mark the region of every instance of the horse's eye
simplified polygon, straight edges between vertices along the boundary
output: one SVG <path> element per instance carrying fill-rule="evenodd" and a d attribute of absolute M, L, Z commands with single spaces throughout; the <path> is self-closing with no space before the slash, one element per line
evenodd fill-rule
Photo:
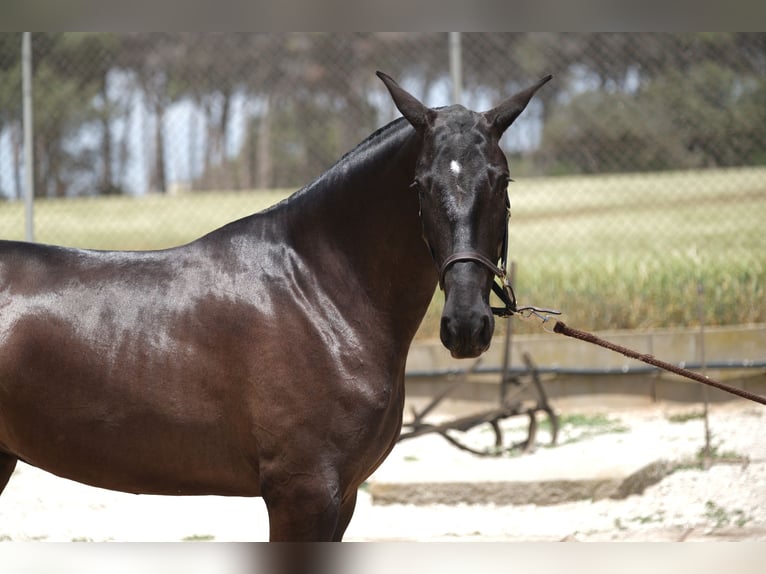
<path fill-rule="evenodd" d="M 429 189 L 429 186 L 422 180 L 417 178 L 410 184 L 410 188 L 416 190 L 418 194 L 421 199 L 426 196 Z"/>
<path fill-rule="evenodd" d="M 498 191 L 504 192 L 507 188 L 509 183 L 512 181 L 508 173 L 501 172 L 492 177 L 491 175 L 491 180 L 493 188 Z"/>

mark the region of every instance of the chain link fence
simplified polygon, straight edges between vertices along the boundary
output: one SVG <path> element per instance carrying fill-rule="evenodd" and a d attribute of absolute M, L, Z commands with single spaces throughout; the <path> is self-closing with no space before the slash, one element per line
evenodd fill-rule
<path fill-rule="evenodd" d="M 766 245 L 761 226 L 766 217 L 766 34 L 704 33 L 654 34 L 463 33 L 459 38 L 463 105 L 485 110 L 547 73 L 555 75 L 502 140 L 512 171 L 511 257 L 517 264 L 517 291 L 522 302 L 562 308 L 585 328 L 630 327 L 766 322 Z M 42 34 L 32 34 L 34 125 L 35 239 L 42 242 L 94 248 L 151 249 L 180 244 L 237 217 L 257 211 L 312 180 L 366 136 L 398 115 L 374 71 L 383 69 L 431 107 L 453 103 L 448 33 L 102 34 Z M 24 238 L 21 70 L 21 34 L 0 33 L 0 239 Z"/>

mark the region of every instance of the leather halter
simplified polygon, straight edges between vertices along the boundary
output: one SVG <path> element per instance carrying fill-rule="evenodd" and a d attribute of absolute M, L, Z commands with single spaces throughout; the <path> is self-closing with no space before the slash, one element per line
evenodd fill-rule
<path fill-rule="evenodd" d="M 456 252 L 447 257 L 439 266 L 433 250 L 424 233 L 423 237 L 439 269 L 439 286 L 444 291 L 444 282 L 447 271 L 455 262 L 467 261 L 479 264 L 487 268 L 500 282 L 492 281 L 492 289 L 502 302 L 505 307 L 490 307 L 493 314 L 500 317 L 509 317 L 519 312 L 516 301 L 516 297 L 507 275 L 508 227 L 510 216 L 510 202 L 506 193 L 505 200 L 507 213 L 500 257 L 498 265 L 489 258 L 477 251 L 469 250 Z"/>
<path fill-rule="evenodd" d="M 506 274 L 505 270 L 499 267 L 488 258 L 476 251 L 461 251 L 453 254 L 446 258 L 442 264 L 439 276 L 439 282 L 442 289 L 446 272 L 451 265 L 459 261 L 471 261 L 482 264 L 490 270 L 496 277 L 503 278 Z"/>
<path fill-rule="evenodd" d="M 460 261 L 468 261 L 482 265 L 491 271 L 500 282 L 492 281 L 492 289 L 503 303 L 505 307 L 490 307 L 493 314 L 500 317 L 508 317 L 516 314 L 519 310 L 517 306 L 515 294 L 508 278 L 505 263 L 506 251 L 504 247 L 501 259 L 501 266 L 496 265 L 487 257 L 476 251 L 463 251 L 454 253 L 445 259 L 441 266 L 439 274 L 439 287 L 444 290 L 444 281 L 446 273 L 453 264 Z M 507 243 L 507 231 L 503 242 L 505 247 Z"/>
<path fill-rule="evenodd" d="M 510 218 L 510 201 L 506 193 L 505 199 L 507 212 L 501 250 L 498 264 L 478 251 L 470 250 L 455 252 L 449 256 L 439 265 L 436 259 L 435 254 L 424 233 L 423 238 L 439 270 L 439 286 L 443 291 L 446 273 L 454 263 L 464 261 L 480 264 L 489 270 L 499 281 L 493 280 L 492 289 L 505 306 L 497 307 L 490 306 L 491 312 L 498 317 L 505 318 L 518 314 L 529 312 L 536 315 L 545 314 L 561 315 L 560 311 L 532 306 L 518 307 L 515 294 L 507 274 L 508 232 L 508 225 Z"/>

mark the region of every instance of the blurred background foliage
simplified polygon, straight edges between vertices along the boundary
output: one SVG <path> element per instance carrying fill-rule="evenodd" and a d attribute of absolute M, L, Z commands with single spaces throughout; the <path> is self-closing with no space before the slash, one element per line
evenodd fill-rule
<path fill-rule="evenodd" d="M 35 134 L 37 195 L 47 197 L 78 195 L 165 192 L 174 187 L 197 190 L 295 188 L 308 182 L 379 126 L 396 115 L 373 71 L 382 68 L 431 105 L 451 104 L 446 34 L 420 33 L 299 34 L 197 33 L 131 34 L 41 33 L 33 35 Z M 504 141 L 509 154 L 518 156 L 517 175 L 549 175 L 741 166 L 766 164 L 766 34 L 748 33 L 621 34 L 462 33 L 464 105 L 484 109 L 547 72 L 555 76 L 521 121 L 523 127 Z M 0 185 L 3 198 L 20 196 L 21 146 L 20 34 L 0 33 L 0 128 L 7 156 Z"/>

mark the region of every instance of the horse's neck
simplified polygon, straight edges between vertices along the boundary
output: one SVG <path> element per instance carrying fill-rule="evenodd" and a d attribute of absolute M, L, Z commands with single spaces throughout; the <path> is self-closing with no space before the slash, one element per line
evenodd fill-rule
<path fill-rule="evenodd" d="M 358 285 L 365 293 L 349 294 L 371 302 L 377 311 L 386 316 L 397 315 L 395 329 L 402 331 L 402 338 L 413 336 L 431 299 L 436 283 L 435 267 L 423 240 L 417 195 L 410 187 L 419 146 L 413 130 L 399 123 L 376 146 L 363 144 L 318 180 L 314 190 L 307 190 L 303 212 L 305 217 L 299 222 L 301 242 L 321 242 L 325 246 L 317 250 L 318 264 L 339 261 L 338 280 Z"/>

